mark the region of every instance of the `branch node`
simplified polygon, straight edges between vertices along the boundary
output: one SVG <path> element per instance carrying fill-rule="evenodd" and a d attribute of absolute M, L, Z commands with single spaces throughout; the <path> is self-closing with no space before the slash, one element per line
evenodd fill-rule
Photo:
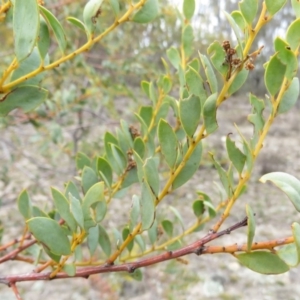
<path fill-rule="evenodd" d="M 248 217 L 246 217 L 241 221 L 241 225 L 243 226 L 247 226 L 248 224 Z M 255 214 L 254 215 L 255 217 Z"/>
<path fill-rule="evenodd" d="M 131 265 L 129 266 L 128 267 L 128 273 L 133 273 L 134 272 L 136 268 L 132 265 Z"/>
<path fill-rule="evenodd" d="M 114 262 L 112 261 L 106 261 L 105 265 L 103 266 L 108 267 L 115 265 L 114 264 Z"/>
<path fill-rule="evenodd" d="M 200 255 L 202 254 L 205 249 L 205 248 L 203 245 L 201 246 L 200 247 L 196 249 L 194 253 L 199 256 Z"/>

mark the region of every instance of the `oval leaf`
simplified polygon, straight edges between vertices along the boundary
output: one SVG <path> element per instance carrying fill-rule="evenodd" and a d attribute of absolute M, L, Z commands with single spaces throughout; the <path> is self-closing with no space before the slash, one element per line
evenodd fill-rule
<path fill-rule="evenodd" d="M 195 202 L 194 200 L 193 207 L 193 211 L 196 217 L 199 218 L 201 217 L 204 212 L 204 205 L 202 200 L 196 200 Z"/>
<path fill-rule="evenodd" d="M 299 47 L 300 41 L 300 33 L 299 35 L 300 29 L 300 18 L 299 18 L 296 20 L 288 27 L 286 35 L 286 40 L 289 44 L 291 46 L 291 50 L 294 51 Z"/>
<path fill-rule="evenodd" d="M 113 172 L 111 167 L 107 160 L 101 157 L 100 156 L 97 160 L 97 171 L 100 172 L 100 177 L 104 180 L 103 176 L 106 179 L 109 185 L 109 187 L 112 183 L 113 176 Z"/>
<path fill-rule="evenodd" d="M 67 17 L 67 21 L 69 21 L 69 22 L 77 27 L 82 30 L 86 32 L 88 32 L 88 31 L 84 23 L 80 20 L 76 18 L 72 17 Z"/>
<path fill-rule="evenodd" d="M 233 11 L 231 14 L 232 17 L 241 30 L 244 31 L 246 29 L 247 25 L 246 21 L 244 17 L 240 11 Z"/>
<path fill-rule="evenodd" d="M 89 1 L 88 1 L 84 8 L 83 15 L 83 19 L 85 24 L 88 31 L 88 33 L 93 34 L 95 30 L 97 21 L 97 19 L 101 11 L 101 7 L 103 0 L 91 0 Z"/>
<path fill-rule="evenodd" d="M 189 20 L 193 17 L 195 9 L 195 0 L 184 0 L 183 5 L 183 11 L 185 18 Z"/>
<path fill-rule="evenodd" d="M 178 211 L 175 207 L 171 206 L 170 205 L 170 210 L 174 213 L 175 217 L 175 221 L 177 219 L 180 223 L 182 227 L 183 230 L 184 228 L 184 222 L 180 213 L 179 210 Z"/>
<path fill-rule="evenodd" d="M 236 256 L 240 263 L 246 267 L 256 272 L 269 275 L 270 274 L 280 274 L 289 271 L 289 266 L 275 254 L 270 252 L 262 251 L 255 251 L 255 252 L 239 254 L 237 255 Z"/>
<path fill-rule="evenodd" d="M 19 64 L 18 68 L 12 73 L 10 80 L 10 82 L 12 82 L 22 77 L 24 78 L 25 77 L 30 73 L 34 71 L 38 68 L 39 68 L 42 63 L 40 54 L 38 48 L 35 47 L 29 56 Z M 19 84 L 18 87 L 22 85 L 22 86 L 27 85 L 25 86 L 32 85 L 40 85 L 41 82 L 45 75 L 44 73 L 41 73 Z M 46 57 L 46 61 L 48 59 L 47 55 Z"/>
<path fill-rule="evenodd" d="M 158 239 L 158 229 L 157 222 L 155 219 L 151 227 L 148 231 L 148 234 L 151 244 L 154 245 Z"/>
<path fill-rule="evenodd" d="M 48 52 L 50 45 L 50 35 L 47 23 L 46 22 L 42 16 L 40 19 L 40 27 L 38 43 L 38 47 L 41 58 L 44 59 L 46 55 Z"/>
<path fill-rule="evenodd" d="M 64 194 L 67 197 L 69 197 L 69 193 L 73 196 L 80 200 L 81 200 L 81 199 L 77 186 L 71 181 L 69 181 L 66 186 Z"/>
<path fill-rule="evenodd" d="M 237 170 L 239 174 L 241 174 L 243 170 L 246 160 L 246 156 L 242 153 L 240 149 L 236 147 L 235 143 L 229 138 L 229 134 L 226 139 L 226 146 L 228 155 L 231 162 L 232 162 L 234 166 Z"/>
<path fill-rule="evenodd" d="M 124 188 L 128 187 L 137 182 L 139 182 L 138 174 L 137 169 L 135 166 L 133 168 L 126 172 L 125 178 L 121 186 L 121 189 L 126 189 Z"/>
<path fill-rule="evenodd" d="M 232 192 L 230 186 L 230 181 L 228 177 L 229 177 L 228 175 L 222 166 L 215 160 L 213 155 L 211 154 L 210 154 L 214 164 L 215 168 L 216 168 L 221 181 L 227 195 L 227 197 L 231 197 Z"/>
<path fill-rule="evenodd" d="M 107 205 L 105 199 L 104 199 L 96 204 L 95 213 L 95 218 L 97 223 L 101 222 L 104 218 L 106 214 L 107 210 Z"/>
<path fill-rule="evenodd" d="M 265 0 L 265 2 L 267 9 L 271 16 L 272 16 L 278 12 L 285 4 L 287 0 Z"/>
<path fill-rule="evenodd" d="M 183 168 L 174 180 L 172 186 L 173 190 L 181 186 L 189 180 L 194 174 L 198 169 L 201 161 L 202 153 L 202 144 L 200 141 L 198 144 L 191 155 L 187 160 L 184 167 Z"/>
<path fill-rule="evenodd" d="M 84 219 L 82 210 L 80 201 L 76 198 L 70 194 L 70 198 L 69 196 L 70 202 L 70 210 L 76 221 L 79 226 L 83 229 L 84 227 Z"/>
<path fill-rule="evenodd" d="M 77 226 L 75 220 L 70 211 L 70 205 L 68 200 L 67 199 L 61 192 L 54 188 L 51 188 L 51 191 L 55 206 L 62 219 L 65 220 L 65 221 L 72 231 L 72 232 L 76 232 Z"/>
<path fill-rule="evenodd" d="M 284 93 L 279 105 L 278 109 L 278 113 L 284 113 L 290 110 L 296 103 L 298 99 L 299 95 L 299 80 L 296 76 L 292 81 L 288 89 Z"/>
<path fill-rule="evenodd" d="M 266 87 L 269 92 L 271 96 L 275 96 L 275 95 L 279 90 L 281 88 L 282 82 L 283 82 L 286 70 L 286 65 L 284 65 L 278 57 L 278 53 L 277 53 L 273 56 L 272 56 L 268 64 L 267 65 L 264 78 Z"/>
<path fill-rule="evenodd" d="M 237 47 L 237 51 L 239 58 L 242 58 L 243 53 L 242 52 L 243 48 L 242 44 L 243 45 L 241 36 L 239 27 L 235 21 L 230 14 L 228 14 L 225 10 L 224 12 L 225 16 L 230 24 L 234 32 L 238 42 L 239 47 Z"/>
<path fill-rule="evenodd" d="M 283 261 L 289 265 L 289 266 L 294 267 L 298 265 L 299 261 L 296 245 L 293 243 L 291 244 L 285 245 L 279 249 L 276 253 Z"/>
<path fill-rule="evenodd" d="M 196 58 L 194 58 L 189 62 L 187 66 L 193 69 L 197 72 L 199 72 L 200 68 L 200 64 L 199 59 L 195 57 Z"/>
<path fill-rule="evenodd" d="M 207 134 L 209 134 L 215 131 L 218 127 L 218 126 L 216 118 L 216 113 L 217 109 L 216 105 L 217 99 L 217 95 L 215 92 L 214 94 L 210 95 L 206 101 L 205 102 L 203 109 L 203 115 L 205 127 Z"/>
<path fill-rule="evenodd" d="M 193 135 L 195 132 L 198 126 L 200 120 L 201 114 L 201 105 L 199 97 L 195 96 L 196 95 L 191 95 L 189 98 L 181 100 L 179 103 L 179 111 L 181 123 L 186 133 L 189 137 L 193 137 Z"/>
<path fill-rule="evenodd" d="M 145 144 L 142 138 L 141 137 L 137 137 L 136 139 L 135 137 L 133 148 L 136 153 L 142 158 L 144 157 L 145 151 L 146 149 Z"/>
<path fill-rule="evenodd" d="M 115 163 L 115 170 L 118 175 L 121 175 L 124 171 L 127 165 L 127 160 L 124 154 L 121 149 L 117 146 L 113 144 L 110 144 L 112 153 Z"/>
<path fill-rule="evenodd" d="M 216 210 L 209 196 L 206 194 L 200 191 L 198 191 L 197 194 L 198 194 L 200 199 L 203 201 L 204 206 L 208 208 L 208 210 L 210 218 L 214 218 L 216 215 Z"/>
<path fill-rule="evenodd" d="M 89 157 L 85 154 L 81 152 L 78 152 L 76 155 L 76 166 L 77 170 L 81 170 L 86 166 L 90 167 L 91 165 L 91 161 Z"/>
<path fill-rule="evenodd" d="M 49 217 L 46 213 L 36 206 L 32 206 L 32 216 L 35 217 Z"/>
<path fill-rule="evenodd" d="M 99 227 L 97 226 L 95 226 L 90 228 L 89 227 L 87 241 L 91 257 L 93 255 L 97 247 L 99 238 Z"/>
<path fill-rule="evenodd" d="M 28 226 L 30 231 L 38 241 L 44 245 L 48 250 L 57 255 L 71 255 L 71 247 L 70 242 L 65 232 L 57 222 L 49 218 L 37 217 L 38 218 L 33 218 L 27 221 Z"/>
<path fill-rule="evenodd" d="M 234 79 L 228 90 L 228 94 L 231 95 L 240 89 L 247 79 L 249 72 L 249 71 L 244 68 L 237 74 L 237 75 Z"/>
<path fill-rule="evenodd" d="M 285 76 L 288 81 L 289 85 L 292 80 L 295 76 L 296 76 L 298 68 L 298 63 L 296 55 L 291 49 L 286 41 L 278 37 L 277 37 L 274 42 L 275 51 L 278 52 L 278 57 L 282 62 L 282 63 L 286 65 L 286 71 Z"/>
<path fill-rule="evenodd" d="M 261 133 L 261 132 L 263 129 L 265 122 L 263 116 L 263 111 L 265 107 L 265 105 L 264 100 L 258 98 L 254 95 L 250 93 L 249 95 L 250 101 L 252 108 L 252 115 L 251 113 L 248 117 L 248 120 L 254 125 L 255 133 Z"/>
<path fill-rule="evenodd" d="M 158 0 L 146 0 L 145 4 L 141 7 L 141 9 L 136 12 L 133 16 L 131 20 L 134 22 L 139 23 L 146 23 L 150 22 L 155 19 L 158 15 L 159 11 Z"/>
<path fill-rule="evenodd" d="M 165 120 L 161 119 L 158 125 L 158 136 L 161 148 L 161 151 L 167 163 L 172 170 L 176 162 L 177 156 L 178 143 L 177 138 L 172 128 Z"/>
<path fill-rule="evenodd" d="M 144 240 L 142 236 L 141 235 L 137 235 L 134 240 L 138 245 L 140 248 L 142 252 L 144 252 L 146 248 L 146 245 Z"/>
<path fill-rule="evenodd" d="M 130 223 L 129 230 L 132 231 L 134 227 L 138 224 L 138 221 L 140 213 L 140 201 L 138 196 L 134 195 L 133 195 L 132 199 L 132 203 L 130 213 Z"/>
<path fill-rule="evenodd" d="M 28 219 L 32 217 L 32 212 L 31 201 L 28 194 L 26 190 L 23 190 L 20 194 L 17 201 L 18 205 L 19 212 L 20 212 L 25 219 Z"/>
<path fill-rule="evenodd" d="M 90 218 L 90 207 L 94 204 L 96 203 L 104 200 L 104 183 L 102 182 L 98 182 L 89 189 L 84 198 L 82 202 L 82 209 L 84 217 L 85 220 Z"/>
<path fill-rule="evenodd" d="M 119 0 L 110 0 L 110 4 L 116 17 L 118 16 L 120 11 L 120 7 Z"/>
<path fill-rule="evenodd" d="M 159 185 L 160 183 L 157 166 L 155 160 L 152 158 L 148 158 L 145 162 L 143 169 L 144 169 L 144 173 L 146 182 L 150 185 L 149 186 L 155 197 L 157 197 L 159 192 Z"/>
<path fill-rule="evenodd" d="M 293 204 L 295 206 L 296 210 L 300 212 L 300 181 L 293 176 L 289 174 L 281 172 L 273 172 L 265 175 L 260 178 L 260 181 L 264 183 L 267 181 L 270 181 L 283 191 L 289 198 Z"/>
<path fill-rule="evenodd" d="M 142 184 L 141 197 L 140 201 L 141 209 L 141 215 L 142 229 L 145 230 L 149 228 L 150 228 L 153 223 L 155 216 L 155 211 L 154 196 L 149 186 L 146 182 L 143 182 Z"/>
<path fill-rule="evenodd" d="M 85 166 L 82 172 L 82 182 L 81 182 L 84 194 L 86 194 L 89 189 L 96 183 L 98 182 L 98 177 L 94 170 L 92 168 Z"/>
<path fill-rule="evenodd" d="M 243 16 L 249 25 L 251 25 L 256 15 L 258 8 L 258 0 L 244 0 L 240 2 L 239 1 L 239 5 L 242 15 L 243 13 Z"/>
<path fill-rule="evenodd" d="M 101 247 L 104 253 L 108 256 L 111 254 L 111 243 L 108 235 L 104 227 L 99 224 L 99 240 L 98 240 Z"/>
<path fill-rule="evenodd" d="M 193 53 L 193 48 L 194 36 L 193 27 L 189 24 L 183 28 L 182 37 L 182 44 L 186 59 L 187 58 Z"/>
<path fill-rule="evenodd" d="M 130 277 L 137 281 L 142 281 L 143 277 L 142 271 L 139 269 L 135 269 L 133 273 L 130 274 Z"/>
<path fill-rule="evenodd" d="M 207 50 L 207 53 L 210 55 L 211 61 L 216 70 L 217 70 L 225 79 L 228 71 L 228 65 L 229 64 L 225 63 L 225 58 L 226 54 L 224 49 L 221 44 L 217 41 L 216 41 L 212 43 Z"/>
<path fill-rule="evenodd" d="M 217 93 L 218 89 L 218 84 L 217 79 L 211 64 L 209 60 L 205 55 L 199 54 L 200 55 L 200 59 L 204 69 L 209 85 L 209 86 L 211 93 Z"/>
<path fill-rule="evenodd" d="M 171 221 L 167 220 L 163 220 L 162 223 L 161 223 L 164 230 L 170 238 L 171 237 L 173 236 L 173 223 Z"/>
<path fill-rule="evenodd" d="M 173 66 L 174 66 L 175 69 L 178 69 L 181 62 L 180 54 L 179 53 L 177 49 L 173 47 L 170 48 L 166 51 L 168 58 Z"/>
<path fill-rule="evenodd" d="M 292 1 L 292 6 L 297 18 L 300 18 L 300 4 L 299 0 L 292 0 L 291 3 Z"/>
<path fill-rule="evenodd" d="M 204 84 L 199 74 L 194 68 L 191 67 L 190 66 L 185 74 L 185 79 L 187 87 L 189 91 L 189 93 L 194 94 L 194 95 L 199 97 L 201 100 L 205 100 L 207 97 L 206 91 L 204 87 Z"/>
<path fill-rule="evenodd" d="M 29 0 L 25 1 L 21 0 L 14 0 L 13 19 L 13 26 L 15 45 L 15 52 L 18 62 L 20 62 L 30 55 L 35 45 L 39 30 L 39 16 L 38 5 L 36 0 Z"/>
<path fill-rule="evenodd" d="M 139 182 L 142 182 L 144 177 L 144 173 L 143 166 L 144 162 L 143 161 L 138 154 L 134 151 L 134 159 L 136 163 L 137 167 L 137 173 Z"/>
<path fill-rule="evenodd" d="M 52 29 L 54 33 L 56 39 L 58 43 L 60 49 L 63 54 L 64 54 L 67 44 L 66 37 L 62 26 L 54 15 L 48 10 L 44 7 L 43 6 L 39 6 L 42 14 Z"/>
<path fill-rule="evenodd" d="M 247 221 L 248 228 L 247 226 L 247 250 L 250 251 L 251 251 L 251 249 L 255 233 L 256 224 L 255 223 L 254 214 L 251 207 L 247 203 L 246 207 Z"/>
<path fill-rule="evenodd" d="M 32 110 L 45 101 L 48 94 L 48 91 L 44 89 L 37 86 L 22 86 L 17 88 L 16 88 L 3 97 L 0 103 L 0 117 L 3 117 L 13 110 L 17 108 L 22 108 L 24 112 L 28 112 Z"/>

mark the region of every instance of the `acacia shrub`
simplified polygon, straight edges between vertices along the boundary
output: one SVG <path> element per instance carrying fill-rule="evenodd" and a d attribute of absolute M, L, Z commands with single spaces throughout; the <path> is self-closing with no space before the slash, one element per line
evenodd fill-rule
<path fill-rule="evenodd" d="M 195 9 L 195 0 L 184 0 L 183 13 L 179 18 L 182 23 L 180 48 L 170 47 L 166 52 L 167 59 L 161 59 L 166 71 L 150 81 L 142 81 L 141 88 L 149 100 L 149 104 L 140 107 L 134 115 L 138 125 L 121 120 L 119 128 L 114 133 L 107 131 L 104 135 L 104 151 L 92 157 L 80 152 L 76 155 L 77 181 L 67 181 L 63 192 L 51 187 L 54 209 L 47 212 L 32 204 L 28 192 L 23 189 L 17 200 L 18 208 L 25 221 L 24 233 L 20 238 L 0 247 L 9 251 L 1 259 L 2 264 L 11 259 L 24 261 L 19 255 L 33 246 L 37 253 L 25 259 L 38 266 L 33 274 L 2 275 L 0 281 L 12 287 L 18 297 L 16 282 L 79 277 L 85 277 L 97 273 L 127 271 L 137 280 L 142 280 L 141 268 L 189 254 L 226 253 L 233 255 L 243 266 L 263 274 L 280 274 L 298 265 L 300 256 L 300 228 L 298 223 L 293 222 L 291 235 L 284 238 L 253 243 L 255 232 L 255 216 L 249 202 L 246 206 L 245 217 L 238 222 L 221 230 L 238 199 L 246 190 L 255 163 L 271 127 L 277 116 L 290 110 L 297 101 L 299 93 L 299 80 L 296 76 L 298 65 L 300 21 L 300 4 L 297 0 L 291 1 L 297 18 L 289 25 L 284 39 L 277 37 L 274 41 L 274 53 L 265 64 L 264 81 L 268 94 L 264 100 L 251 93 L 249 99 L 252 109 L 248 117 L 249 122 L 253 124 L 253 136 L 248 140 L 236 126 L 240 139 L 240 146 L 227 135 L 226 144 L 229 165 L 226 169 L 212 154 L 203 156 L 203 141 L 218 130 L 217 113 L 219 107 L 241 88 L 247 79 L 249 72 L 255 72 L 255 60 L 264 48 L 251 49 L 258 33 L 284 5 L 286 1 L 264 1 L 261 6 L 254 0 L 245 0 L 239 3 L 239 9 L 225 15 L 233 30 L 237 41 L 215 41 L 207 48 L 207 55 L 201 53 L 194 55 L 193 42 L 194 34 L 191 22 Z M 0 114 L 4 117 L 17 107 L 26 112 L 34 110 L 46 100 L 48 92 L 41 86 L 44 74 L 88 50 L 124 22 L 144 23 L 151 22 L 159 13 L 158 0 L 139 0 L 130 5 L 122 5 L 116 0 L 110 0 L 109 5 L 99 0 L 89 0 L 83 11 L 83 21 L 73 17 L 68 18 L 72 25 L 86 33 L 87 42 L 66 54 L 67 44 L 63 26 L 51 12 L 35 0 L 27 1 L 16 0 L 1 5 L 1 12 L 13 11 L 14 49 L 15 57 L 2 75 L 0 82 L 1 101 Z M 218 202 L 202 191 L 195 191 L 196 199 L 190 206 L 195 220 L 186 226 L 178 209 L 174 206 L 170 207 L 183 229 L 179 230 L 177 224 L 161 216 L 160 204 L 171 194 L 188 182 L 196 173 L 201 175 L 201 161 L 208 156 L 220 178 L 220 198 Z M 262 182 L 271 181 L 289 197 L 296 210 L 300 211 L 300 181 L 293 176 L 282 172 L 273 172 L 260 177 Z M 135 185 L 128 216 L 128 224 L 109 229 L 108 217 L 112 202 L 130 192 L 131 185 Z M 209 246 L 209 242 L 247 225 L 247 243 L 221 246 Z M 206 223 L 214 219 L 215 223 L 203 237 L 186 246 L 184 237 L 203 229 Z M 53 31 L 62 56 L 49 59 L 50 40 L 49 28 Z M 104 11 L 115 15 L 111 24 L 104 29 L 99 26 Z M 267 116 L 263 113 L 266 103 L 271 108 Z M 83 258 L 82 254 L 88 248 L 89 259 Z M 162 233 L 167 237 L 162 243 L 159 238 Z"/>

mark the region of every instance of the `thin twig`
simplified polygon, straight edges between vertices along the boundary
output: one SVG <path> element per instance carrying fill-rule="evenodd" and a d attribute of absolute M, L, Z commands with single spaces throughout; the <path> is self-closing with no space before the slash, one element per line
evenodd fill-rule
<path fill-rule="evenodd" d="M 10 283 L 10 287 L 11 287 L 15 295 L 17 300 L 22 300 L 21 296 L 20 295 L 16 285 L 15 282 L 11 282 L 13 283 Z"/>
<path fill-rule="evenodd" d="M 19 253 L 33 245 L 38 241 L 34 240 L 26 244 L 21 247 L 18 248 L 10 252 L 4 256 L 0 258 L 0 264 L 4 262 L 9 260 L 13 260 Z"/>
<path fill-rule="evenodd" d="M 12 241 L 7 243 L 7 244 L 0 246 L 0 251 L 3 251 L 12 246 L 18 243 L 23 239 L 31 239 L 31 234 L 27 234 L 24 238 L 16 239 Z"/>

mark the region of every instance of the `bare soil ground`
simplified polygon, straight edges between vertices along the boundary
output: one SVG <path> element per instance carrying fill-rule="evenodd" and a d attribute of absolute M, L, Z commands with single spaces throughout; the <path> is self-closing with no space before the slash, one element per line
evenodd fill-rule
<path fill-rule="evenodd" d="M 143 270 L 144 276 L 142 283 L 134 281 L 125 274 L 105 274 L 92 276 L 88 279 L 55 280 L 50 282 L 35 282 L 18 284 L 24 300 L 72 299 L 76 300 L 113 299 L 137 299 L 141 300 L 164 299 L 194 299 L 213 300 L 230 299 L 295 300 L 300 299 L 300 268 L 296 268 L 285 274 L 266 276 L 255 273 L 241 266 L 233 256 L 223 254 L 219 255 L 190 256 L 185 258 L 188 262 L 187 266 L 177 261 L 167 262 Z M 22 124 L 1 130 L 0 151 L 1 158 L 0 181 L 0 218 L 5 228 L 3 243 L 18 236 L 22 233 L 23 220 L 17 211 L 16 198 L 22 189 L 28 187 L 35 202 L 42 207 L 51 207 L 49 200 L 49 185 L 62 189 L 63 183 L 74 176 L 74 161 L 57 150 L 56 146 L 49 146 L 53 151 L 51 158 L 40 155 L 40 147 L 36 133 L 30 124 Z M 300 179 L 300 143 L 299 139 L 300 127 L 300 110 L 296 107 L 288 113 L 278 116 L 265 142 L 246 193 L 239 199 L 224 227 L 229 226 L 245 216 L 245 206 L 248 202 L 256 214 L 257 227 L 255 241 L 260 241 L 289 236 L 291 223 L 299 220 L 299 216 L 285 195 L 272 185 L 259 183 L 258 180 L 262 174 L 274 171 L 281 171 L 289 173 Z M 237 124 L 242 132 L 249 137 L 253 127 L 246 121 L 251 109 L 246 98 L 237 97 L 224 103 L 218 113 L 219 131 L 204 142 L 205 152 L 211 151 L 220 159 L 226 158 L 224 139 L 228 133 L 233 133 L 232 138 L 238 138 L 233 123 Z M 219 202 L 217 193 L 213 188 L 213 182 L 219 179 L 210 162 L 202 164 L 196 176 L 176 193 L 168 198 L 160 207 L 163 212 L 167 212 L 169 204 L 176 207 L 181 213 L 187 227 L 192 221 L 191 207 L 197 190 L 201 190 L 209 194 L 215 203 Z M 120 218 L 126 221 L 128 217 L 123 213 L 130 204 L 130 198 L 114 201 L 110 225 L 114 226 Z M 32 272 L 33 266 L 23 263 L 11 262 L 0 266 L 0 274 Z M 244 243 L 246 239 L 246 227 L 216 241 L 215 244 L 224 245 L 235 243 Z M 89 138 L 101 137 L 106 129 L 104 125 L 110 121 L 104 112 L 100 124 L 99 120 L 92 120 L 93 131 Z M 0 300 L 15 299 L 11 289 L 0 284 Z M 185 242 L 194 241 L 207 233 L 213 221 L 201 231 L 187 238 Z M 122 118 L 128 118 L 129 113 L 123 111 Z M 71 129 L 64 133 L 67 137 Z M 126 107 L 118 103 L 117 107 Z"/>

